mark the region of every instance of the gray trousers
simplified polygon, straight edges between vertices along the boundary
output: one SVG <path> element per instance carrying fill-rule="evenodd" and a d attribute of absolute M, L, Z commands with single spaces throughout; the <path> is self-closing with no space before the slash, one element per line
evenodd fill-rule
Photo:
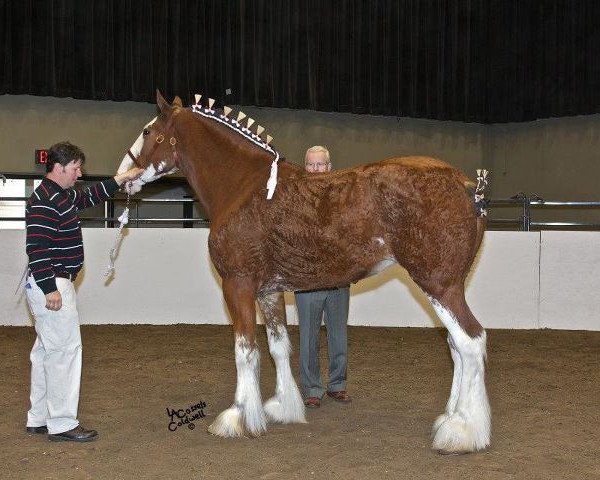
<path fill-rule="evenodd" d="M 319 355 L 320 343 L 320 331 L 321 321 L 324 313 L 324 321 L 327 331 L 329 366 L 329 380 L 327 390 L 334 392 L 346 389 L 347 354 L 347 323 L 349 307 L 349 286 L 341 288 L 315 291 L 295 292 L 295 298 L 298 311 L 300 338 L 300 376 L 303 393 L 305 397 L 322 397 L 325 392 L 321 378 Z"/>

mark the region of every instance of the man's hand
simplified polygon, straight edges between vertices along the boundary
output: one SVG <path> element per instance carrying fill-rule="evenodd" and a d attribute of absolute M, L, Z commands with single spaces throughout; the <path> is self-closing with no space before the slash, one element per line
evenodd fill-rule
<path fill-rule="evenodd" d="M 57 311 L 61 309 L 62 305 L 62 297 L 59 291 L 57 290 L 45 295 L 46 299 L 46 308 L 50 310 Z"/>
<path fill-rule="evenodd" d="M 135 180 L 140 177 L 144 173 L 144 169 L 136 167 L 120 174 L 117 174 L 114 178 L 119 186 L 125 182 Z"/>

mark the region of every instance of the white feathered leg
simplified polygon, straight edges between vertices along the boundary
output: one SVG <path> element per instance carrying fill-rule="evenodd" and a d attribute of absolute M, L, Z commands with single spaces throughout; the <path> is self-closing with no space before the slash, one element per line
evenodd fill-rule
<path fill-rule="evenodd" d="M 491 413 L 485 386 L 485 379 L 486 335 L 484 330 L 479 337 L 472 338 L 464 332 L 454 314 L 434 299 L 430 298 L 433 307 L 440 319 L 449 331 L 451 351 L 455 365 L 460 362 L 459 369 L 455 368 L 452 390 L 445 413 L 435 421 L 433 435 L 433 448 L 445 453 L 459 453 L 470 452 L 486 448 L 490 444 L 491 430 Z"/>
<path fill-rule="evenodd" d="M 269 419 L 274 422 L 283 423 L 306 423 L 304 406 L 301 395 L 292 374 L 290 364 L 290 357 L 291 347 L 285 326 L 279 325 L 267 324 L 267 333 L 270 351 L 276 367 L 276 384 L 275 395 L 266 402 L 264 406 L 265 411 Z"/>
<path fill-rule="evenodd" d="M 236 335 L 235 346 L 235 351 L 237 374 L 237 385 L 234 405 L 222 412 L 209 427 L 208 431 L 212 434 L 224 437 L 236 437 L 245 435 L 258 436 L 266 431 L 266 418 L 263 408 L 259 385 L 260 368 L 259 364 L 260 356 L 255 344 L 252 348 L 244 337 Z"/>
<path fill-rule="evenodd" d="M 441 424 L 445 422 L 448 417 L 455 411 L 458 399 L 462 375 L 462 361 L 458 352 L 453 342 L 450 333 L 447 338 L 454 367 L 453 374 L 453 378 L 450 396 L 447 403 L 445 413 L 439 416 L 434 423 L 433 428 L 434 435 Z"/>

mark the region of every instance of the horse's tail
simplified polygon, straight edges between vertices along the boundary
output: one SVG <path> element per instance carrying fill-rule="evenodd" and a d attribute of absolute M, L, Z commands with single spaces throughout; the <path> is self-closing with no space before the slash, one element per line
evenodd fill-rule
<path fill-rule="evenodd" d="M 485 198 L 484 191 L 488 183 L 488 171 L 484 169 L 477 169 L 477 181 L 475 182 L 469 179 L 465 179 L 463 182 L 465 188 L 473 197 L 473 201 L 476 215 L 479 219 L 487 216 L 487 204 L 490 202 Z"/>
<path fill-rule="evenodd" d="M 477 217 L 476 222 L 477 230 L 475 246 L 475 251 L 478 250 L 484 234 L 487 222 L 487 205 L 489 201 L 485 198 L 484 191 L 488 183 L 488 171 L 484 169 L 477 169 L 477 179 L 476 183 L 470 180 L 464 181 L 465 188 L 473 195 L 473 199 L 475 211 Z"/>

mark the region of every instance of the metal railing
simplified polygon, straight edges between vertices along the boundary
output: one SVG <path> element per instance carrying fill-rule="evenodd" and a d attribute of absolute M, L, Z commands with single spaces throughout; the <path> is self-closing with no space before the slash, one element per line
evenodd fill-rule
<path fill-rule="evenodd" d="M 532 218 L 532 213 L 538 210 L 562 209 L 572 212 L 576 210 L 589 210 L 594 211 L 594 215 L 600 220 L 600 201 L 547 201 L 537 195 L 528 196 L 522 192 L 508 199 L 491 199 L 488 204 L 488 210 L 493 212 L 488 221 L 488 229 L 499 229 L 509 227 L 521 231 L 544 230 L 562 230 L 566 229 L 600 231 L 600 221 L 591 222 L 575 221 L 537 221 Z M 508 207 L 516 208 L 520 211 L 517 217 L 501 218 L 495 217 L 499 210 L 506 209 Z"/>
<path fill-rule="evenodd" d="M 182 224 L 183 228 L 188 228 L 198 225 L 202 227 L 208 227 L 210 223 L 208 219 L 200 217 L 193 217 L 193 205 L 199 202 L 194 198 L 160 199 L 130 198 L 129 203 L 130 212 L 129 217 L 129 226 L 133 226 L 138 227 L 142 224 L 162 224 L 171 223 Z M 112 198 L 104 202 L 104 206 L 105 216 L 90 216 L 80 215 L 81 224 L 100 222 L 104 223 L 106 228 L 111 228 L 119 225 L 118 216 L 123 211 L 127 202 L 127 198 Z M 180 217 L 169 218 L 161 217 L 144 217 L 140 216 L 140 206 L 145 204 L 149 205 L 151 204 L 166 205 L 183 204 L 183 215 Z M 20 202 L 25 203 L 29 197 L 0 197 L 0 202 Z M 0 221 L 24 221 L 26 217 L 0 217 Z M 115 206 L 119 203 L 123 208 L 116 212 Z"/>
<path fill-rule="evenodd" d="M 528 196 L 521 193 L 507 199 L 493 199 L 488 202 L 488 230 L 518 230 L 522 231 L 543 230 L 562 230 L 566 229 L 600 231 L 600 201 L 546 201 L 536 195 Z M 162 199 L 130 198 L 130 206 L 129 225 L 137 227 L 141 225 L 158 224 L 179 224 L 186 229 L 194 226 L 209 227 L 210 219 L 193 216 L 194 205 L 199 201 L 192 198 Z M 537 210 L 550 210 L 553 209 L 564 209 L 571 211 L 584 209 L 594 211 L 598 218 L 599 222 L 565 221 L 541 221 L 533 219 L 531 214 Z M 113 198 L 105 202 L 105 216 L 79 216 L 83 224 L 97 223 L 102 222 L 107 229 L 118 226 L 118 217 L 126 203 L 126 198 Z M 158 205 L 166 205 L 181 204 L 183 208 L 183 215 L 179 217 L 140 216 L 140 207 L 151 204 Z M 0 202 L 25 202 L 29 197 L 0 197 Z M 498 217 L 497 215 L 510 209 L 518 211 L 515 215 L 507 217 Z M 24 217 L 2 217 L 0 221 L 25 221 Z M 117 213 L 116 209 L 117 205 L 121 207 Z"/>

